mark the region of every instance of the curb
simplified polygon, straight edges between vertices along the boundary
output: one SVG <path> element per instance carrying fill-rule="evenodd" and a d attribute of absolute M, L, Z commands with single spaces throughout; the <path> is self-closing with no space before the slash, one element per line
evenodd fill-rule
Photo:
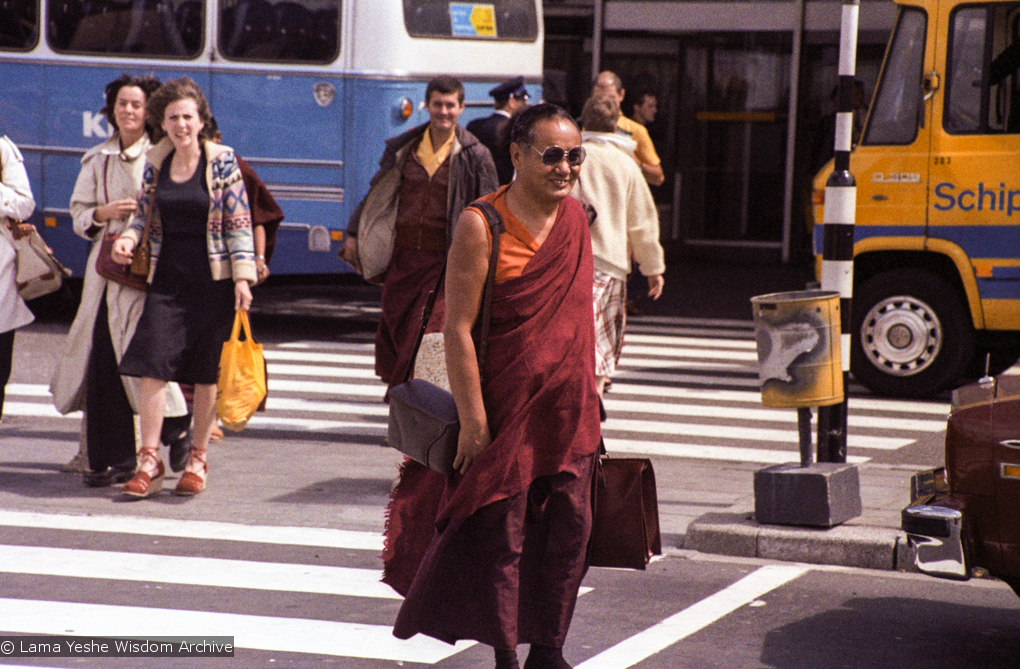
<path fill-rule="evenodd" d="M 911 549 L 902 531 L 882 527 L 843 525 L 830 528 L 815 528 L 759 524 L 753 518 L 753 513 L 707 513 L 691 522 L 684 537 L 683 548 L 705 553 L 827 565 L 916 572 Z"/>

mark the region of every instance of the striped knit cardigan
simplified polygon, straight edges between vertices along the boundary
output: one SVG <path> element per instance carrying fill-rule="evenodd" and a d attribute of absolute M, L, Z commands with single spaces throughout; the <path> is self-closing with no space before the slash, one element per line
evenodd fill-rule
<path fill-rule="evenodd" d="M 246 279 L 252 284 L 257 280 L 250 208 L 239 167 L 232 149 L 206 140 L 203 146 L 207 156 L 205 176 L 210 195 L 210 204 L 207 227 L 208 255 L 213 281 L 231 278 L 235 280 Z M 149 209 L 153 204 L 153 195 L 163 161 L 173 148 L 172 140 L 165 138 L 147 152 L 147 162 L 143 177 L 143 186 L 134 218 L 121 236 L 133 239 L 137 244 L 142 235 Z M 157 207 L 153 214 L 149 236 L 151 251 L 151 261 L 148 281 L 152 281 L 160 252 L 162 229 L 159 211 Z"/>

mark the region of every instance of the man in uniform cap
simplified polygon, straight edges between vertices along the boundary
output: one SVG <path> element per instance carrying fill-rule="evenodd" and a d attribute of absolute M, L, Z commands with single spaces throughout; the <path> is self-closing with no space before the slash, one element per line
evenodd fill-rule
<path fill-rule="evenodd" d="M 509 152 L 509 126 L 511 117 L 528 106 L 527 100 L 529 96 L 524 85 L 523 77 L 517 77 L 500 84 L 489 91 L 489 95 L 495 99 L 495 111 L 491 116 L 471 121 L 467 126 L 467 130 L 476 136 L 490 151 L 495 162 L 500 185 L 509 184 L 513 177 L 513 167 Z"/>

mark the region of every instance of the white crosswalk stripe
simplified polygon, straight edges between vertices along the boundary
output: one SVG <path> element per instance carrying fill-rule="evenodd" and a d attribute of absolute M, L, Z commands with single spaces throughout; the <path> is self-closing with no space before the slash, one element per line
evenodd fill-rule
<path fill-rule="evenodd" d="M 123 516 L 106 516 L 100 515 L 78 516 L 0 510 L 0 526 L 45 529 L 81 531 L 95 533 L 114 533 L 169 537 L 178 537 L 299 546 L 307 546 L 379 552 L 382 548 L 382 538 L 378 533 L 311 527 L 255 526 L 213 521 L 203 521 L 141 517 L 133 517 L 126 523 Z"/>
<path fill-rule="evenodd" d="M 371 598 L 400 599 L 399 595 L 380 581 L 381 572 L 373 570 L 313 565 L 299 565 L 210 558 L 188 557 L 74 549 L 13 546 L 3 546 L 0 550 L 0 572 L 15 574 L 29 574 L 85 578 L 115 579 L 154 583 L 259 589 Z"/>
<path fill-rule="evenodd" d="M 630 318 L 623 355 L 605 404 L 610 417 L 602 428 L 609 450 L 671 457 L 770 463 L 798 460 L 797 411 L 762 407 L 758 390 L 757 357 L 753 328 L 749 322 L 652 317 Z M 388 411 L 382 400 L 386 389 L 375 376 L 372 344 L 303 341 L 264 346 L 271 382 L 266 412 L 255 415 L 246 429 L 258 432 L 305 430 L 320 433 L 375 438 L 385 437 Z M 851 398 L 848 441 L 851 461 L 865 462 L 883 451 L 892 451 L 914 444 L 919 436 L 943 431 L 948 408 L 944 402 L 899 401 L 867 396 Z M 57 418 L 44 385 L 8 384 L 7 414 Z"/>
<path fill-rule="evenodd" d="M 606 398 L 605 405 L 608 411 L 614 411 L 679 416 L 700 416 L 705 414 L 703 408 L 696 405 L 674 403 L 644 402 L 633 400 L 620 400 Z M 938 432 L 945 429 L 945 420 L 908 419 L 850 415 L 849 420 L 852 427 L 865 427 L 891 429 L 903 429 L 925 432 Z M 738 420 L 755 421 L 766 421 L 780 423 L 796 423 L 797 417 L 794 412 L 779 409 L 718 406 L 713 411 L 714 417 Z M 756 392 L 755 400 L 759 399 Z"/>

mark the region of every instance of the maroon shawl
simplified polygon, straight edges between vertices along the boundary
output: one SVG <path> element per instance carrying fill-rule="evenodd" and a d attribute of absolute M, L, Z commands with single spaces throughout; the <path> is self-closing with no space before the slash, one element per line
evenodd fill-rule
<path fill-rule="evenodd" d="M 275 248 L 276 234 L 279 227 L 284 218 L 284 214 L 269 190 L 250 166 L 239 156 L 235 155 L 248 196 L 252 219 L 252 227 L 261 225 L 265 228 L 266 240 L 265 259 L 268 264 Z"/>
<path fill-rule="evenodd" d="M 488 353 L 483 376 L 483 394 L 493 441 L 464 474 L 445 477 L 410 461 L 404 464 L 387 513 L 384 581 L 404 595 L 432 538 L 451 518 L 466 518 L 481 507 L 526 490 L 535 479 L 561 472 L 571 463 L 596 451 L 600 437 L 598 401 L 594 385 L 594 328 L 592 302 L 592 257 L 587 218 L 580 204 L 570 196 L 562 202 L 553 229 L 521 275 L 494 286 Z"/>

